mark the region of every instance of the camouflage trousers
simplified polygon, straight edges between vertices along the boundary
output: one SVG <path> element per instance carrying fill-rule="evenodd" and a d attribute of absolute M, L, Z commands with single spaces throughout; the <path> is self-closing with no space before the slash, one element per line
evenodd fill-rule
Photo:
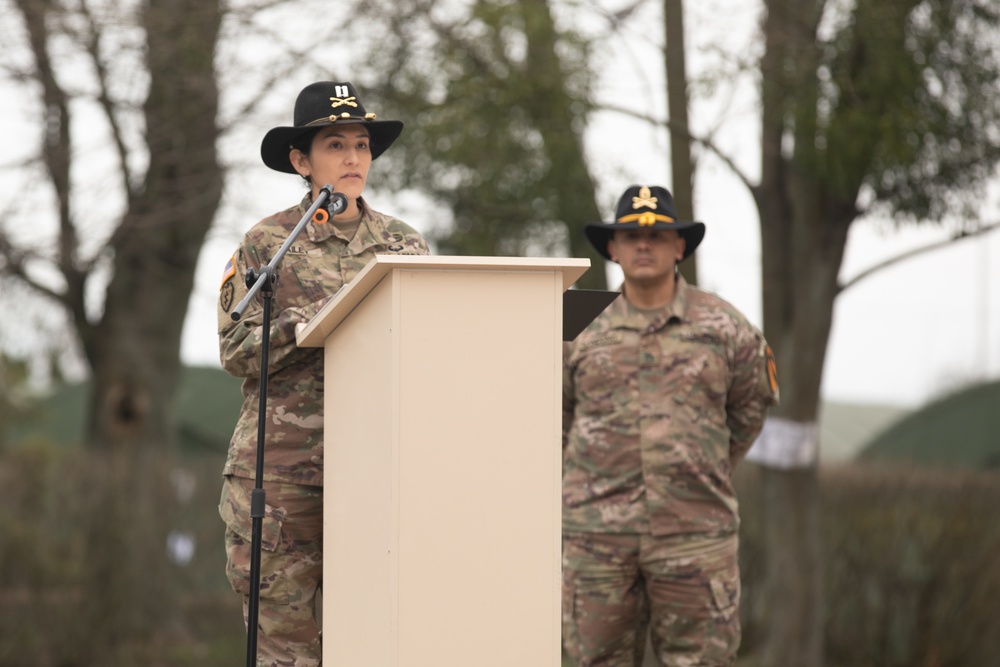
<path fill-rule="evenodd" d="M 740 589 L 736 535 L 718 538 L 589 533 L 566 533 L 563 537 L 563 641 L 565 651 L 579 667 L 633 667 L 637 642 L 646 640 L 636 634 L 643 606 L 648 602 L 653 653 L 659 665 L 675 667 L 730 667 L 734 665 L 741 634 L 738 610 Z"/>
<path fill-rule="evenodd" d="M 322 656 L 317 600 L 322 578 L 322 515 L 323 487 L 264 482 L 266 506 L 263 520 L 258 618 L 257 667 L 318 667 Z M 250 516 L 250 495 L 254 485 L 253 480 L 227 476 L 223 485 L 219 511 L 226 524 L 225 542 L 227 558 L 226 572 L 233 589 L 244 597 L 244 622 L 248 620 L 252 526 Z"/>

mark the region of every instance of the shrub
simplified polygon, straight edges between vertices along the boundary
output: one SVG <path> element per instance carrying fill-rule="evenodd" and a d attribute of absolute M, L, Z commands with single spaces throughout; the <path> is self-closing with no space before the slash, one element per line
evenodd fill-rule
<path fill-rule="evenodd" d="M 181 461 L 166 453 L 138 452 L 111 454 L 55 445 L 41 439 L 11 447 L 0 459 L 0 633 L 0 667 L 8 665 L 172 665 L 229 664 L 242 658 L 245 639 L 239 597 L 233 594 L 224 578 L 223 528 L 216 511 L 221 480 L 221 460 Z M 168 531 L 181 528 L 198 542 L 194 558 L 183 566 L 168 559 L 166 546 Z M 182 470 L 193 493 L 182 503 L 171 481 Z"/>
<path fill-rule="evenodd" d="M 856 464 L 822 468 L 820 472 L 824 564 L 825 642 L 827 658 L 835 664 L 909 667 L 944 665 L 1000 665 L 1000 616 L 996 612 L 1000 591 L 1000 521 L 996 521 L 996 509 L 1000 504 L 1000 475 L 975 471 L 935 470 L 896 465 Z M 759 607 L 765 550 L 761 540 L 764 518 L 759 511 L 757 481 L 751 469 L 739 475 L 743 517 L 741 562 L 744 584 L 745 645 L 751 650 L 768 613 Z"/>

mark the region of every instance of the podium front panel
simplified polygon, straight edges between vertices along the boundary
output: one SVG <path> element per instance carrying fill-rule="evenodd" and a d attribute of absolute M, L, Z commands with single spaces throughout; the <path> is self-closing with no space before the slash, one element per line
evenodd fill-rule
<path fill-rule="evenodd" d="M 324 664 L 384 667 L 551 665 L 560 665 L 561 391 L 562 275 L 557 271 L 475 271 L 396 268 L 389 272 L 326 339 L 324 574 Z"/>
<path fill-rule="evenodd" d="M 328 337 L 325 350 L 324 443 L 324 502 L 323 663 L 327 665 L 397 665 L 389 640 L 391 615 L 386 603 L 394 598 L 393 553 L 395 541 L 391 523 L 394 513 L 392 444 L 396 425 L 392 398 L 382 393 L 393 386 L 393 350 L 391 291 L 377 288 L 352 313 L 351 326 L 341 326 Z"/>

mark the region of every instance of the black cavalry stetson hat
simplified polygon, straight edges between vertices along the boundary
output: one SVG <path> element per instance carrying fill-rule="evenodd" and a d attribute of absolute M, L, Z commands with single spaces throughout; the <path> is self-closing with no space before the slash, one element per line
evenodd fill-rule
<path fill-rule="evenodd" d="M 267 132 L 261 143 L 261 155 L 264 162 L 269 168 L 288 173 L 297 173 L 288 158 L 293 142 L 302 135 L 331 124 L 361 123 L 367 127 L 371 138 L 370 144 L 372 159 L 376 158 L 392 144 L 402 131 L 403 122 L 395 120 L 376 120 L 376 114 L 366 111 L 352 83 L 323 81 L 311 84 L 303 89 L 296 99 L 292 126 L 276 127 Z"/>
<path fill-rule="evenodd" d="M 615 230 L 636 229 L 675 229 L 685 240 L 684 259 L 693 253 L 705 235 L 705 226 L 702 222 L 677 220 L 677 214 L 671 193 L 665 188 L 658 186 L 643 186 L 633 185 L 626 190 L 620 199 L 617 208 L 615 221 L 608 223 L 593 223 L 585 226 L 585 233 L 589 241 L 602 256 L 610 260 L 607 245 Z"/>

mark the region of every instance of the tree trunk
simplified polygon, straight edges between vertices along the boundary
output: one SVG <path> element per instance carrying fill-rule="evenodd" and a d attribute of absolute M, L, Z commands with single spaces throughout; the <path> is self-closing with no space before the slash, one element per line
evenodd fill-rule
<path fill-rule="evenodd" d="M 818 480 L 816 467 L 784 470 L 762 466 L 760 478 L 765 517 L 765 575 L 764 590 L 766 615 L 760 665 L 770 667 L 797 665 L 804 667 L 818 667 L 823 664 L 823 629 L 821 609 L 822 570 Z"/>
<path fill-rule="evenodd" d="M 143 17 L 147 35 L 150 88 L 144 111 L 150 160 L 144 186 L 129 202 L 127 213 L 112 241 L 114 274 L 107 289 L 104 314 L 84 345 L 94 375 L 88 442 L 98 447 L 166 447 L 173 441 L 172 405 L 180 368 L 180 341 L 198 255 L 221 198 L 222 175 L 216 151 L 218 91 L 214 72 L 214 52 L 221 18 L 219 2 L 200 0 L 167 0 L 147 4 Z"/>
<path fill-rule="evenodd" d="M 808 454 L 797 462 L 779 466 L 764 464 L 760 473 L 765 529 L 764 633 L 761 662 L 764 667 L 820 667 L 823 663 L 823 604 L 819 492 L 815 443 L 823 365 L 831 326 L 836 287 L 849 227 L 856 214 L 852 201 L 838 200 L 820 184 L 811 171 L 796 159 L 796 152 L 810 150 L 816 102 L 815 70 L 818 62 L 815 29 L 822 3 L 769 0 L 764 28 L 765 52 L 762 61 L 762 178 L 754 192 L 761 223 L 764 332 L 775 353 L 781 386 L 781 403 L 768 417 L 782 420 L 793 426 L 800 450 Z"/>
<path fill-rule="evenodd" d="M 173 400 L 180 373 L 180 340 L 198 256 L 222 195 L 222 175 L 216 152 L 218 91 L 214 71 L 214 52 L 222 16 L 217 0 L 155 0 L 143 8 L 150 87 L 144 109 L 149 165 L 143 187 L 132 191 L 125 217 L 112 238 L 113 275 L 106 291 L 104 314 L 85 339 L 85 348 L 94 377 L 88 437 L 96 462 L 106 461 L 99 491 L 100 517 L 90 527 L 86 563 L 92 579 L 104 588 L 88 594 L 88 612 L 94 620 L 94 650 L 118 651 L 157 630 L 157 625 L 170 618 L 175 603 L 166 543 L 176 502 L 168 484 L 174 435 Z"/>
<path fill-rule="evenodd" d="M 763 493 L 763 508 L 765 524 L 765 564 L 766 630 L 761 664 L 770 667 L 790 665 L 817 667 L 823 665 L 822 575 L 818 457 L 803 467 L 786 468 L 763 466 L 760 477 Z M 818 233 L 800 257 L 785 258 L 801 268 L 784 267 L 799 276 L 788 291 L 788 283 L 765 283 L 765 301 L 791 297 L 792 321 L 765 320 L 765 333 L 769 341 L 777 341 L 776 354 L 781 382 L 782 403 L 771 415 L 806 427 L 805 433 L 814 433 L 817 421 L 822 370 L 833 311 L 835 280 L 846 239 L 846 223 L 832 230 L 836 239 Z M 793 237 L 807 236 L 825 228 L 806 216 L 813 213 L 797 210 L 792 221 Z M 771 261 L 765 248 L 765 264 Z M 801 447 L 812 447 L 812 443 L 801 443 Z"/>
<path fill-rule="evenodd" d="M 602 289 L 606 288 L 605 262 L 584 237 L 583 225 L 603 219 L 596 204 L 594 183 L 588 170 L 581 134 L 572 130 L 576 122 L 569 106 L 574 102 L 569 96 L 561 92 L 567 89 L 561 64 L 556 48 L 558 36 L 547 0 L 540 2 L 522 2 L 520 6 L 525 22 L 525 33 L 529 40 L 527 61 L 532 69 L 531 76 L 525 78 L 535 89 L 535 93 L 527 97 L 535 104 L 528 104 L 531 115 L 543 137 L 547 155 L 551 162 L 550 177 L 556 196 L 559 219 L 565 221 L 568 231 L 571 256 L 591 259 L 591 267 L 577 283 L 579 287 L 590 289 Z"/>
<path fill-rule="evenodd" d="M 683 11 L 683 0 L 664 0 L 665 42 L 665 65 L 669 119 L 671 123 L 670 152 L 673 187 L 672 192 L 678 216 L 683 220 L 694 220 L 693 195 L 693 179 L 694 171 L 689 133 L 688 102 Z M 680 265 L 680 272 L 691 285 L 697 284 L 697 255 L 692 255 Z"/>
<path fill-rule="evenodd" d="M 148 0 L 140 5 L 149 87 L 144 113 L 149 166 L 143 183 L 134 182 L 125 163 L 119 171 L 128 206 L 106 247 L 112 264 L 102 314 L 95 325 L 88 316 L 84 294 L 95 263 L 81 253 L 73 207 L 72 158 L 72 98 L 59 85 L 48 51 L 68 35 L 48 32 L 52 26 L 90 24 L 68 37 L 94 58 L 93 69 L 103 75 L 100 31 L 109 21 L 88 14 L 86 4 L 68 9 L 57 3 L 23 0 L 17 4 L 25 19 L 45 108 L 43 157 L 56 195 L 59 226 L 58 268 L 66 282 L 65 292 L 56 294 L 73 318 L 92 376 L 92 395 L 85 441 L 90 447 L 81 473 L 86 479 L 79 498 L 89 520 L 79 528 L 86 536 L 79 560 L 84 582 L 76 614 L 86 621 L 87 634 L 79 652 L 84 664 L 120 664 L 137 644 L 148 641 L 171 616 L 175 597 L 166 539 L 177 498 L 170 487 L 173 398 L 180 369 L 180 340 L 198 256 L 222 195 L 222 172 L 216 156 L 218 94 L 213 57 L 221 20 L 219 0 Z M 98 101 L 114 131 L 118 130 L 115 101 L 102 94 Z M 115 135 L 121 159 L 126 159 L 123 137 Z M 119 16 L 110 20 L 118 30 Z"/>

